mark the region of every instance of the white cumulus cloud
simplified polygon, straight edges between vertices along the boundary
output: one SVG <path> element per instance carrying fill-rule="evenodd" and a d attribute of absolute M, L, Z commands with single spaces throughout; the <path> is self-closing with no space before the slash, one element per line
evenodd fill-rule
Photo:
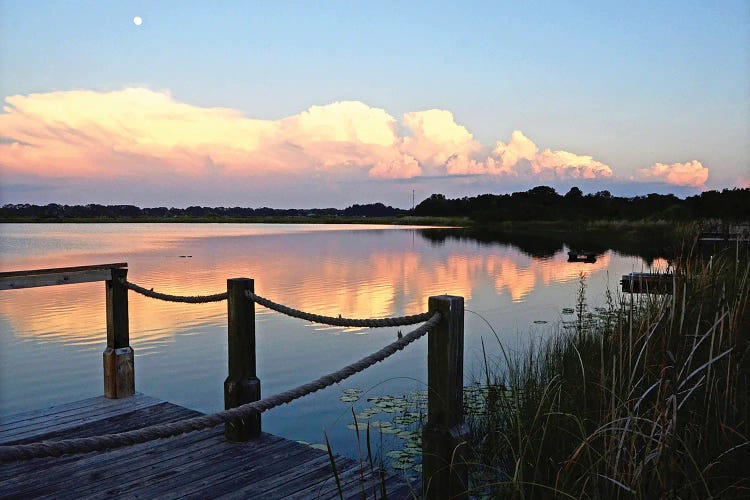
<path fill-rule="evenodd" d="M 153 180 L 160 175 L 199 180 L 208 176 L 253 177 L 259 184 L 265 179 L 342 177 L 353 178 L 405 179 L 428 175 L 471 175 L 534 181 L 613 178 L 612 168 L 588 155 L 539 147 L 519 129 L 513 132 L 507 142 L 497 141 L 494 146 L 481 145 L 449 110 L 433 109 L 404 113 L 400 118 L 359 101 L 343 101 L 312 107 L 293 115 L 274 120 L 254 119 L 233 109 L 201 107 L 175 100 L 170 94 L 140 87 L 110 92 L 83 90 L 7 96 L 0 121 L 0 173 L 29 174 L 35 177 L 77 177 L 111 179 L 127 176 Z M 667 165 L 659 163 L 638 172 L 637 179 L 656 180 L 684 186 L 703 186 L 709 171 L 697 161 Z"/>
<path fill-rule="evenodd" d="M 701 187 L 705 185 L 709 174 L 709 169 L 703 166 L 699 161 L 694 160 L 683 163 L 676 163 L 670 164 L 656 163 L 648 168 L 639 169 L 634 177 L 635 180 L 656 181 L 664 182 L 678 186 Z"/>

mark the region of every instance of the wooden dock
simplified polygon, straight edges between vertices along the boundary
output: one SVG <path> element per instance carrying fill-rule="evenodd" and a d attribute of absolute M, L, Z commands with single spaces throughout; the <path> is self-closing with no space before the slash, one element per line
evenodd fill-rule
<path fill-rule="evenodd" d="M 464 298 L 446 295 L 428 297 L 427 311 L 413 316 L 382 318 L 346 318 L 304 312 L 255 294 L 253 278 L 228 278 L 226 292 L 194 296 L 164 294 L 127 281 L 127 263 L 118 263 L 66 268 L 40 269 L 0 273 L 0 290 L 104 281 L 107 330 L 107 344 L 103 357 L 104 396 L 11 417 L 0 418 L 0 490 L 1 498 L 179 497 L 214 498 L 406 498 L 467 498 L 468 473 L 467 446 L 470 431 L 463 418 Z M 367 465 L 338 456 L 333 467 L 327 452 L 262 432 L 260 413 L 333 385 L 393 355 L 423 336 L 428 335 L 427 363 L 428 381 L 427 420 L 422 430 L 422 479 L 412 486 L 396 476 L 367 470 Z M 228 375 L 224 383 L 225 410 L 207 415 L 135 393 L 135 355 L 129 339 L 129 290 L 157 300 L 189 304 L 227 301 Z M 421 326 L 359 360 L 293 388 L 261 399 L 260 381 L 256 373 L 255 303 L 300 320 L 341 327 L 364 327 Z M 142 443 L 112 450 L 113 444 L 125 445 L 135 442 Z M 42 459 L 76 451 L 82 454 Z M 22 457 L 39 457 L 11 462 Z"/>
<path fill-rule="evenodd" d="M 224 438 L 224 426 L 104 452 L 20 461 L 0 464 L 0 497 L 5 498 L 179 498 L 340 498 L 327 452 L 267 433 L 246 443 L 231 443 Z M 0 444 L 20 444 L 46 440 L 86 437 L 129 430 L 200 415 L 195 411 L 137 393 L 130 397 L 119 399 L 98 397 L 7 417 L 0 417 Z M 388 473 L 383 479 L 353 459 L 338 456 L 334 458 L 344 498 L 394 498 L 412 498 L 421 495 L 421 484 L 409 485 L 400 477 Z"/>
<path fill-rule="evenodd" d="M 658 273 L 642 273 L 634 272 L 627 275 L 623 275 L 620 282 L 624 293 L 655 294 L 672 294 L 674 280 L 672 274 Z"/>

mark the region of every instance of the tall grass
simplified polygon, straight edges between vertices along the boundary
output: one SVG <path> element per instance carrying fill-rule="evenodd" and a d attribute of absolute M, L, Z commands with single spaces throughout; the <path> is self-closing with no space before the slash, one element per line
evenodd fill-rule
<path fill-rule="evenodd" d="M 520 354 L 503 353 L 497 365 L 488 364 L 482 382 L 487 384 L 484 410 L 467 416 L 474 433 L 474 483 L 500 497 L 525 498 L 710 498 L 750 498 L 750 362 L 750 269 L 747 247 L 727 249 L 710 257 L 687 245 L 674 263 L 672 295 L 607 295 L 607 307 L 593 314 L 586 305 L 585 278 L 581 281 L 575 321 L 545 341 L 531 346 Z"/>

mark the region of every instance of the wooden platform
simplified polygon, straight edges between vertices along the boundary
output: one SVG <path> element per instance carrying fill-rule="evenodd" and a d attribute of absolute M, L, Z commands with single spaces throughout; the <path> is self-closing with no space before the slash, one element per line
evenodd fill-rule
<path fill-rule="evenodd" d="M 673 294 L 673 284 L 674 282 L 672 274 L 654 273 L 638 273 L 634 272 L 627 275 L 623 275 L 620 282 L 624 293 L 669 294 Z"/>
<path fill-rule="evenodd" d="M 226 441 L 220 427 L 106 452 L 22 461 L 0 464 L 0 497 L 5 498 L 183 498 L 340 498 L 327 452 L 276 436 L 264 433 L 259 439 L 246 443 L 231 443 Z M 118 400 L 98 397 L 41 410 L 0 418 L 0 444 L 17 444 L 42 440 L 91 436 L 128 430 L 198 415 L 198 412 L 140 394 Z M 400 477 L 389 475 L 382 480 L 365 472 L 363 481 L 358 462 L 348 458 L 335 457 L 344 498 L 363 498 L 363 488 L 367 498 L 383 498 L 381 487 L 385 486 L 388 498 L 411 498 L 421 491 L 419 486 L 409 486 Z"/>

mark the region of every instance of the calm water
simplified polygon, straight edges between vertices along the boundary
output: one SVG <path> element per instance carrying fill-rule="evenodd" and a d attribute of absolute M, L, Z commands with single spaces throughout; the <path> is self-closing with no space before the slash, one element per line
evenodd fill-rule
<path fill-rule="evenodd" d="M 580 273 L 586 273 L 591 305 L 607 286 L 615 291 L 620 275 L 649 268 L 641 259 L 607 251 L 593 264 L 567 262 L 566 249 L 544 259 L 533 258 L 513 246 L 452 239 L 437 243 L 425 237 L 422 229 L 384 226 L 207 224 L 89 224 L 42 225 L 0 224 L 2 271 L 128 261 L 130 281 L 166 293 L 197 295 L 225 291 L 227 277 L 254 277 L 258 294 L 303 310 L 348 317 L 380 317 L 423 312 L 429 296 L 444 293 L 465 296 L 467 309 L 483 315 L 510 349 L 549 333 L 561 319 L 561 309 L 574 306 Z M 102 354 L 106 341 L 104 283 L 90 283 L 0 292 L 0 416 L 102 394 Z M 131 342 L 136 354 L 136 385 L 138 391 L 205 412 L 223 409 L 223 382 L 226 375 L 226 303 L 198 305 L 172 304 L 129 293 Z M 257 307 L 257 360 L 263 395 L 270 395 L 308 381 L 358 359 L 396 339 L 398 329 L 338 329 L 305 323 Z M 345 388 L 362 388 L 370 395 L 398 395 L 423 388 L 426 380 L 426 341 L 425 337 L 402 352 L 339 385 L 263 415 L 264 430 L 294 439 L 322 443 L 324 428 L 338 453 L 356 454 L 355 434 L 345 426 L 352 421 L 351 406 L 338 400 Z M 466 312 L 466 380 L 479 373 L 482 338 L 492 357 L 498 353 L 496 337 L 477 314 Z"/>

